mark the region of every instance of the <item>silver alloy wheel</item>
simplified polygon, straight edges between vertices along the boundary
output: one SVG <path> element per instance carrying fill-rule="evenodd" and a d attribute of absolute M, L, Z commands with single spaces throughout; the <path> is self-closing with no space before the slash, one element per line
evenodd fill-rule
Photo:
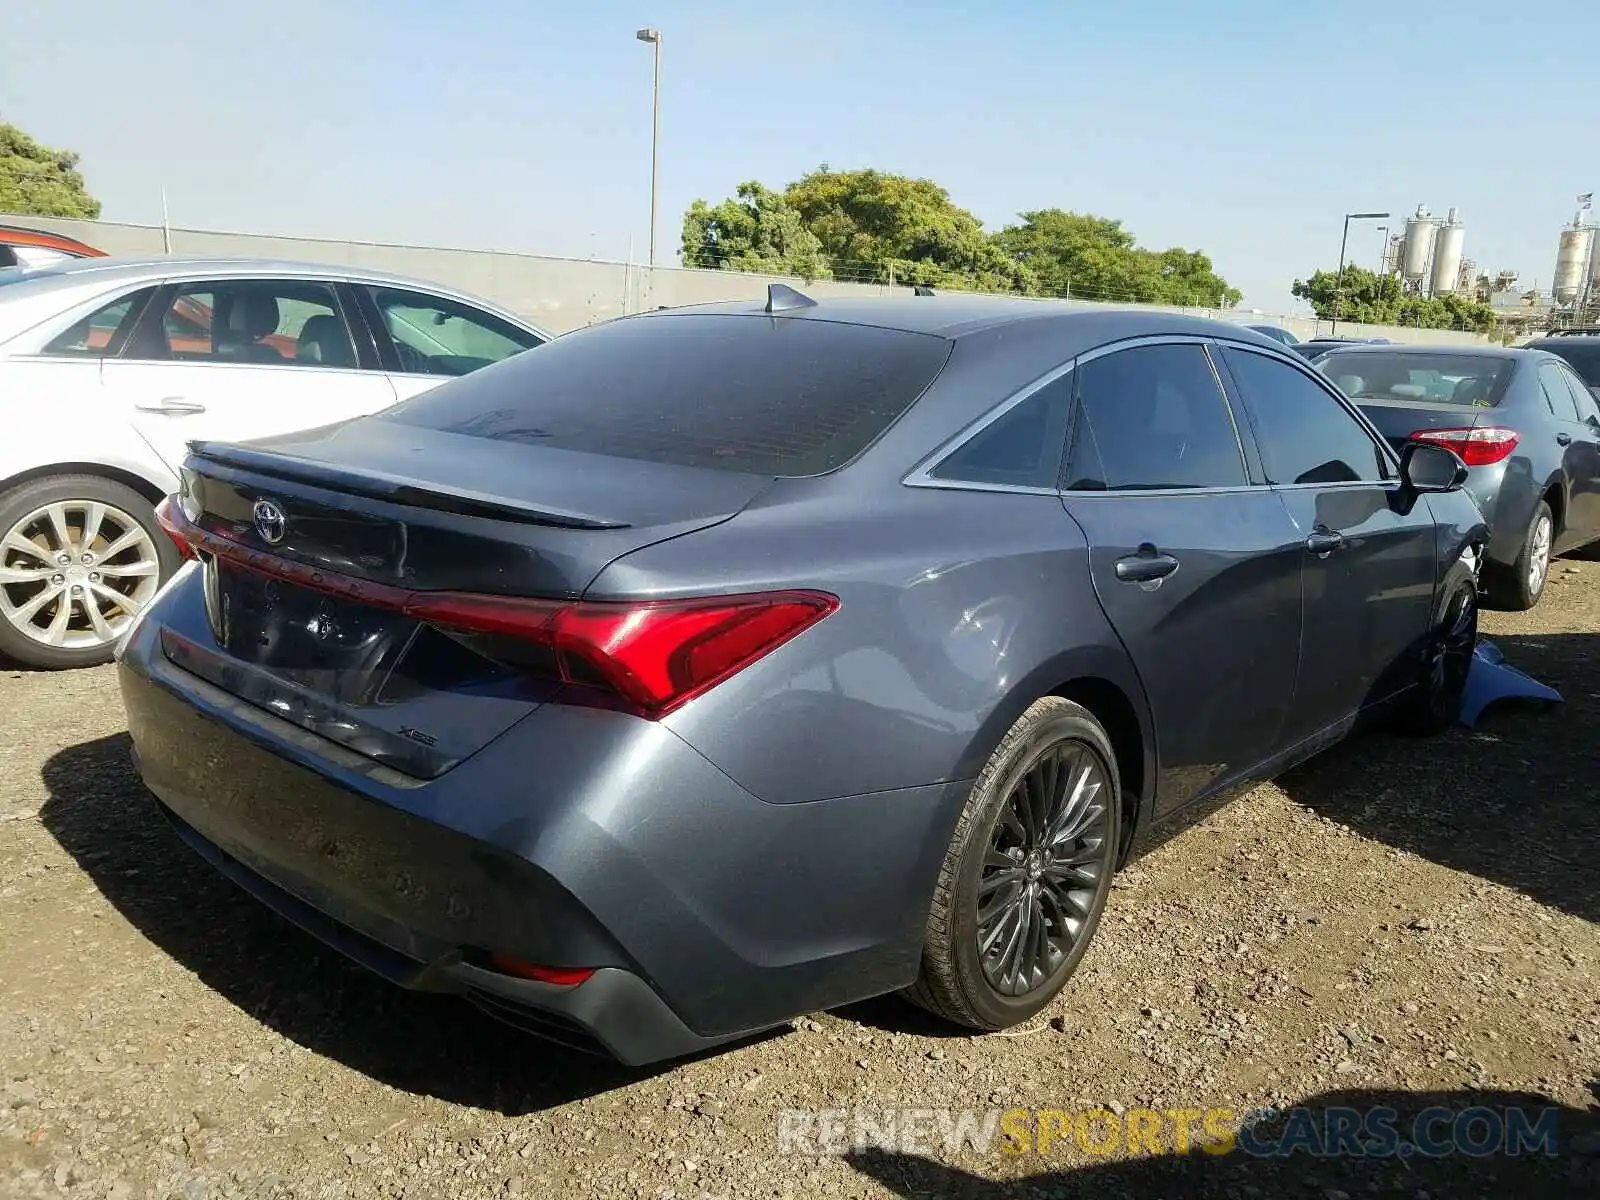
<path fill-rule="evenodd" d="M 1552 523 L 1550 517 L 1542 516 L 1536 523 L 1531 541 L 1531 550 L 1528 571 L 1528 594 L 1535 596 L 1539 594 L 1544 584 L 1549 569 L 1551 550 Z"/>
<path fill-rule="evenodd" d="M 0 613 L 18 632 L 40 645 L 67 650 L 98 649 L 113 642 L 160 588 L 160 559 L 150 534 L 131 515 L 114 505 L 87 499 L 55 501 L 26 514 L 0 537 Z"/>

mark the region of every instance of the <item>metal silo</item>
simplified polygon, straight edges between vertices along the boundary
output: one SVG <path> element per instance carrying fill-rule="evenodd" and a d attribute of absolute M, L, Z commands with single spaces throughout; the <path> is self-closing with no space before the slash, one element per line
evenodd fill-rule
<path fill-rule="evenodd" d="M 1426 278 L 1438 221 L 1428 214 L 1425 206 L 1419 205 L 1414 216 L 1406 222 L 1402 259 L 1402 274 L 1406 280 L 1414 282 Z"/>
<path fill-rule="evenodd" d="M 1557 303 L 1568 304 L 1575 300 L 1582 290 L 1585 270 L 1588 264 L 1595 229 L 1581 225 L 1581 213 L 1570 226 L 1563 228 L 1560 234 L 1552 288 L 1553 296 Z"/>
<path fill-rule="evenodd" d="M 1451 207 L 1446 223 L 1438 229 L 1435 237 L 1430 290 L 1433 295 L 1442 295 L 1454 292 L 1458 286 L 1464 239 L 1464 228 L 1458 218 L 1458 209 Z"/>

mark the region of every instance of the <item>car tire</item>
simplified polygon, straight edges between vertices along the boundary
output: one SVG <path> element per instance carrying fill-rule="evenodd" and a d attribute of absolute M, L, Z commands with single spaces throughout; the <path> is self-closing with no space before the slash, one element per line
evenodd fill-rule
<path fill-rule="evenodd" d="M 176 546 L 159 530 L 150 501 L 126 485 L 100 476 L 77 474 L 35 478 L 0 494 L 0 654 L 22 665 L 42 669 L 71 669 L 109 662 L 119 634 L 180 564 Z"/>
<path fill-rule="evenodd" d="M 1497 606 L 1513 611 L 1527 611 L 1537 604 L 1548 582 L 1555 531 L 1553 516 L 1549 505 L 1542 500 L 1536 507 L 1525 534 L 1520 552 L 1512 565 L 1497 574 L 1490 589 Z"/>
<path fill-rule="evenodd" d="M 1418 680 L 1402 697 L 1394 723 L 1400 731 L 1420 736 L 1434 736 L 1457 724 L 1477 641 L 1478 613 L 1477 582 L 1470 567 L 1458 561 L 1445 576 L 1420 658 Z"/>
<path fill-rule="evenodd" d="M 973 784 L 942 863 L 929 916 L 918 979 L 905 994 L 915 1004 L 957 1025 L 992 1032 L 1030 1019 L 1055 1000 L 1085 952 L 1104 909 L 1117 859 L 1122 803 L 1115 753 L 1105 730 L 1088 710 L 1064 698 L 1049 696 L 1034 702 L 1007 732 Z"/>

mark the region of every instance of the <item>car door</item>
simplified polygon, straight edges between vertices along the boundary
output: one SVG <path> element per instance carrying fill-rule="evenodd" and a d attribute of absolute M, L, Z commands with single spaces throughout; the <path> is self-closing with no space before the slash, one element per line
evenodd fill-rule
<path fill-rule="evenodd" d="M 334 285 L 327 281 L 290 278 L 226 278 L 173 283 L 162 289 L 119 358 L 105 361 L 102 382 L 155 452 L 176 471 L 190 440 L 242 441 L 327 424 L 377 411 L 395 402 L 395 390 L 374 361 L 364 370 Z"/>
<path fill-rule="evenodd" d="M 1124 346 L 1078 360 L 1075 419 L 1063 484 L 1063 503 L 1088 540 L 1091 572 L 1098 599 L 1138 671 L 1155 722 L 1158 745 L 1157 809 L 1165 813 L 1250 771 L 1280 749 L 1282 721 L 1293 694 L 1300 633 L 1301 539 L 1273 491 L 1251 478 L 1245 446 L 1205 344 L 1200 339 L 1169 339 Z"/>
<path fill-rule="evenodd" d="M 1275 355 L 1240 346 L 1226 346 L 1221 355 L 1255 434 L 1263 469 L 1295 525 L 1301 542 L 1302 636 L 1299 673 L 1285 733 L 1294 743 L 1320 735 L 1415 680 L 1412 666 L 1431 622 L 1436 573 L 1435 526 L 1429 507 L 1401 489 L 1394 457 L 1344 399 L 1312 370 Z"/>
<path fill-rule="evenodd" d="M 1547 361 L 1539 365 L 1540 381 L 1557 416 L 1558 429 L 1556 436 L 1563 448 L 1563 461 L 1568 484 L 1568 504 L 1563 535 L 1557 539 L 1555 547 L 1558 551 L 1572 548 L 1600 537 L 1600 413 L 1588 388 L 1566 364 Z"/>
<path fill-rule="evenodd" d="M 403 400 L 427 390 L 448 379 L 466 374 L 543 344 L 544 338 L 481 308 L 453 298 L 414 289 L 357 284 L 363 307 L 378 339 L 381 357 L 397 395 Z"/>

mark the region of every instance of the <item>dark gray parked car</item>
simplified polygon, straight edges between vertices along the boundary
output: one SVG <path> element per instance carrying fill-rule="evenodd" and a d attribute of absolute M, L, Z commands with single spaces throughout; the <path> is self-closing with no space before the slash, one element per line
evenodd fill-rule
<path fill-rule="evenodd" d="M 1478 502 L 1491 530 L 1483 578 L 1496 602 L 1516 610 L 1536 605 L 1548 578 L 1551 557 L 1600 539 L 1600 413 L 1594 396 L 1564 360 L 1544 351 L 1495 347 L 1369 348 L 1336 349 L 1316 365 L 1358 403 L 1396 448 L 1417 440 L 1450 447 L 1471 469 L 1466 488 Z"/>
<path fill-rule="evenodd" d="M 1030 1018 L 1062 988 L 1096 928 L 1114 871 L 1160 822 L 1208 797 L 1282 770 L 1340 738 L 1363 712 L 1387 711 L 1423 730 L 1454 720 L 1473 650 L 1481 521 L 1453 453 L 1415 445 L 1400 459 L 1336 390 L 1289 351 L 1235 326 L 1173 316 L 946 297 L 816 304 L 778 289 L 770 302 L 660 312 L 593 326 L 365 419 L 247 445 L 197 444 L 162 519 L 198 558 L 147 608 L 120 653 L 122 686 L 140 771 L 184 840 L 266 904 L 400 985 L 460 992 L 510 1023 L 638 1063 L 678 1055 L 895 989 L 959 1024 L 990 1031 Z"/>

